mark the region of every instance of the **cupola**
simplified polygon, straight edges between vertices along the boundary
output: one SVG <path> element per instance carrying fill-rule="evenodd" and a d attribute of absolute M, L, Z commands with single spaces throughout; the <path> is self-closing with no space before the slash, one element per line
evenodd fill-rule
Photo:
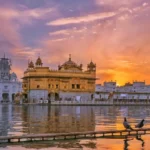
<path fill-rule="evenodd" d="M 28 64 L 28 68 L 32 69 L 33 67 L 34 69 L 34 64 L 31 60 Z"/>
<path fill-rule="evenodd" d="M 96 64 L 95 64 L 91 61 L 87 66 L 87 70 L 90 72 L 96 72 Z"/>
<path fill-rule="evenodd" d="M 39 59 L 37 59 L 35 64 L 36 64 L 37 67 L 41 67 L 43 65 L 42 61 L 40 57 L 37 58 Z"/>

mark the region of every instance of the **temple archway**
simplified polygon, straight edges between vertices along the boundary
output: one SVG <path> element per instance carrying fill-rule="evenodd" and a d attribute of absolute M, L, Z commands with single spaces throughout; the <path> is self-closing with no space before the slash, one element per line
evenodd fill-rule
<path fill-rule="evenodd" d="M 9 99 L 9 94 L 8 93 L 4 93 L 3 92 L 2 97 L 4 101 L 8 101 Z"/>
<path fill-rule="evenodd" d="M 48 99 L 52 98 L 51 97 L 51 93 L 48 94 Z"/>
<path fill-rule="evenodd" d="M 13 93 L 12 96 L 12 101 L 16 100 L 15 99 L 15 93 Z"/>
<path fill-rule="evenodd" d="M 48 94 L 49 101 L 50 100 L 52 101 L 55 100 L 55 93 L 51 92 Z"/>
<path fill-rule="evenodd" d="M 59 100 L 59 94 L 57 93 L 55 93 L 55 100 Z"/>

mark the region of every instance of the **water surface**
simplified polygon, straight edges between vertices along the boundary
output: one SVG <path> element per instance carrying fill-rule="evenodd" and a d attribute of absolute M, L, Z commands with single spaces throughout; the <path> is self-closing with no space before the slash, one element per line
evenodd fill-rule
<path fill-rule="evenodd" d="M 35 105 L 0 105 L 0 136 L 13 135 L 38 134 L 43 133 L 60 133 L 75 132 L 92 131 L 113 130 L 117 130 L 124 129 L 122 124 L 124 116 L 125 118 L 126 116 L 132 127 L 142 119 L 144 118 L 146 120 L 145 124 L 145 128 L 150 128 L 150 106 L 88 106 L 57 106 Z M 150 150 L 150 135 L 142 135 L 140 138 L 131 137 L 128 141 L 123 139 L 92 139 L 70 140 L 61 141 L 35 142 L 31 142 L 12 145 L 0 144 L 0 150 L 18 150 L 33 149 L 31 150 L 40 149 L 62 150 L 66 149 L 79 150 L 89 150 L 93 149 L 110 150 L 146 150 Z"/>

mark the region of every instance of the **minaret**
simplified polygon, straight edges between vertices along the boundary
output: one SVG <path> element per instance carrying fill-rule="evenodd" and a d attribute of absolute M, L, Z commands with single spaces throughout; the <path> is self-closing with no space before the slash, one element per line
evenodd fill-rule
<path fill-rule="evenodd" d="M 6 81 L 10 80 L 10 76 L 11 64 L 11 60 L 5 57 L 5 53 L 4 52 L 4 57 L 2 58 L 0 58 L 0 79 L 1 81 L 5 81 L 8 80 Z"/>

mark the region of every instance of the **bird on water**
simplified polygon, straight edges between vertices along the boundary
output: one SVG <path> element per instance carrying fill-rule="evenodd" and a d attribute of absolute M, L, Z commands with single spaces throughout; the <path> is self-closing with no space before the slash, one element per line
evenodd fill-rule
<path fill-rule="evenodd" d="M 135 124 L 135 128 L 142 128 L 144 125 L 144 121 L 146 120 L 142 119 L 144 120 L 140 120 L 142 121 L 136 125 Z"/>
<path fill-rule="evenodd" d="M 125 117 L 124 120 L 123 124 L 126 129 L 128 129 L 133 130 L 127 121 L 127 119 Z"/>

